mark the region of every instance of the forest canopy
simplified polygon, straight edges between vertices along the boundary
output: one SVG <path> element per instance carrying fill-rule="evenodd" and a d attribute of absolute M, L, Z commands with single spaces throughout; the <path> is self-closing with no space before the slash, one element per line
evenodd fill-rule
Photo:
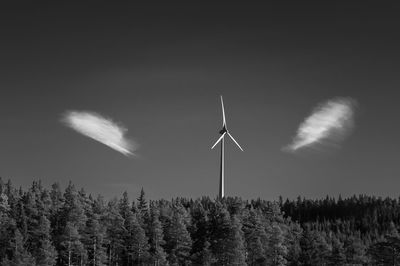
<path fill-rule="evenodd" d="M 44 188 L 40 181 L 36 181 L 26 190 L 14 187 L 10 181 L 0 180 L 0 265 L 200 265 L 372 265 L 400 265 L 400 237 L 398 231 L 400 220 L 400 200 L 361 195 L 344 199 L 327 197 L 320 200 L 307 199 L 267 201 L 259 199 L 249 201 L 236 197 L 228 197 L 221 200 L 204 197 L 197 199 L 176 198 L 171 200 L 147 200 L 143 188 L 137 198 L 129 198 L 127 191 L 117 198 L 106 200 L 100 195 L 93 197 L 70 182 L 64 190 L 57 182 L 49 188 Z"/>

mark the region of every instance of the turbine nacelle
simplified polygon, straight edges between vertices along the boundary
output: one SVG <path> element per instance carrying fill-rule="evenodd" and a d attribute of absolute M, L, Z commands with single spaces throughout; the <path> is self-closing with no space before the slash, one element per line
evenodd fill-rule
<path fill-rule="evenodd" d="M 225 133 L 228 133 L 228 131 L 225 125 L 219 132 L 221 135 Z"/>
<path fill-rule="evenodd" d="M 243 151 L 243 150 L 239 144 L 233 137 L 229 132 L 227 129 L 225 114 L 224 105 L 222 95 L 221 98 L 221 102 L 222 112 L 223 124 L 223 128 L 218 132 L 222 135 L 220 137 L 215 143 L 212 147 L 211 149 L 212 149 L 225 137 L 226 133 L 238 147 L 239 149 Z"/>

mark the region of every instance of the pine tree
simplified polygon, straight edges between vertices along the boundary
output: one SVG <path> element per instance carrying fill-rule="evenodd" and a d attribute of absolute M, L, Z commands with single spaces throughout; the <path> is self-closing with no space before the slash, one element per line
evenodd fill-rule
<path fill-rule="evenodd" d="M 243 223 L 243 229 L 245 236 L 246 243 L 247 249 L 247 260 L 246 260 L 249 265 L 262 265 L 266 263 L 266 258 L 265 249 L 267 245 L 268 239 L 265 229 L 262 223 L 258 213 L 251 209 L 245 216 Z"/>
<path fill-rule="evenodd" d="M 346 260 L 345 251 L 343 247 L 343 245 L 338 238 L 334 237 L 332 243 L 332 253 L 329 259 L 329 265 L 334 266 L 341 266 L 346 264 Z"/>
<path fill-rule="evenodd" d="M 37 252 L 37 257 L 36 262 L 37 260 L 37 265 L 44 266 L 49 266 L 56 265 L 57 259 L 57 252 L 49 239 L 45 239 L 43 240 L 42 240 Z"/>
<path fill-rule="evenodd" d="M 345 249 L 346 259 L 347 263 L 357 265 L 364 265 L 367 261 L 366 252 L 366 248 L 364 244 L 362 242 L 359 237 L 355 236 L 351 236 L 345 243 Z"/>
<path fill-rule="evenodd" d="M 191 234 L 191 238 L 193 239 L 192 252 L 192 263 L 196 265 L 209 265 L 213 262 L 213 258 L 212 253 L 210 250 L 209 233 L 208 216 L 206 212 L 201 204 L 196 204 L 194 207 L 191 214 L 192 218 L 192 224 L 190 228 Z"/>
<path fill-rule="evenodd" d="M 297 223 L 296 223 L 289 221 L 289 232 L 286 236 L 286 245 L 288 248 L 288 256 L 287 254 L 288 265 L 293 266 L 297 265 L 300 257 L 301 251 L 300 241 L 302 234 L 302 230 L 301 226 Z"/>
<path fill-rule="evenodd" d="M 96 266 L 99 265 L 106 265 L 107 260 L 106 251 L 104 247 L 105 235 L 105 229 L 103 225 L 99 221 L 98 214 L 92 214 L 90 218 L 88 219 L 85 231 L 84 237 L 84 241 L 88 255 L 88 265 Z"/>
<path fill-rule="evenodd" d="M 78 191 L 77 196 L 80 207 L 82 210 L 85 216 L 89 216 L 91 212 L 92 202 L 90 199 L 92 197 L 88 197 L 84 188 L 82 188 Z"/>
<path fill-rule="evenodd" d="M 396 266 L 400 264 L 400 238 L 396 237 L 387 236 L 384 241 L 380 241 L 370 246 L 368 250 L 368 254 L 372 257 L 371 258 L 373 265 L 392 265 Z"/>
<path fill-rule="evenodd" d="M 17 228 L 14 233 L 14 236 L 10 244 L 11 256 L 11 257 L 7 258 L 7 257 L 2 260 L 2 266 L 32 266 L 36 265 L 34 258 L 31 255 L 26 249 L 24 246 L 24 240 L 22 235 Z"/>
<path fill-rule="evenodd" d="M 117 263 L 120 264 L 121 262 L 123 250 L 123 236 L 125 232 L 124 227 L 124 220 L 121 215 L 118 208 L 118 204 L 115 198 L 108 203 L 105 215 L 105 221 L 107 230 L 106 231 L 106 242 L 108 247 L 107 252 L 108 264 L 113 265 Z"/>
<path fill-rule="evenodd" d="M 71 181 L 69 183 L 64 193 L 64 199 L 62 207 L 59 212 L 61 216 L 59 231 L 61 231 L 56 238 L 57 245 L 56 246 L 59 252 L 59 260 L 64 264 L 70 265 L 73 263 L 78 262 L 83 264 L 86 263 L 87 257 L 87 253 L 81 240 L 86 224 L 87 219 L 81 197 L 76 190 Z"/>
<path fill-rule="evenodd" d="M 231 232 L 230 220 L 230 216 L 228 211 L 224 208 L 220 202 L 216 202 L 216 204 L 211 208 L 210 217 L 210 233 L 211 241 L 210 241 L 212 253 L 215 255 L 216 262 L 220 265 L 229 265 L 226 256 L 226 254 L 228 251 L 227 241 L 229 240 Z"/>
<path fill-rule="evenodd" d="M 151 256 L 151 263 L 155 266 L 163 266 L 168 264 L 166 258 L 167 256 L 162 246 L 165 245 L 163 230 L 162 225 L 159 219 L 159 212 L 155 205 L 151 205 L 150 208 L 149 231 L 149 241 L 150 247 L 149 251 Z"/>
<path fill-rule="evenodd" d="M 391 237 L 400 238 L 400 235 L 398 231 L 396 226 L 392 220 L 389 224 L 388 233 L 389 236 Z"/>
<path fill-rule="evenodd" d="M 237 215 L 233 215 L 231 219 L 231 229 L 230 238 L 228 241 L 228 254 L 227 258 L 230 265 L 246 265 L 245 258 L 245 252 L 244 239 L 241 222 Z"/>
<path fill-rule="evenodd" d="M 284 243 L 285 241 L 284 235 L 282 230 L 279 225 L 278 225 L 274 223 L 271 227 L 270 238 L 268 242 L 267 255 L 268 265 L 275 266 L 282 266 L 287 265 L 287 261 L 286 258 L 288 250 Z"/>
<path fill-rule="evenodd" d="M 43 211 L 41 207 L 40 188 L 38 183 L 34 181 L 29 191 L 22 196 L 21 201 L 23 205 L 24 212 L 22 213 L 26 218 L 21 219 L 26 221 L 22 222 L 24 230 L 26 225 L 26 231 L 24 236 L 28 250 L 33 256 L 37 257 L 37 247 L 40 247 L 42 244 L 42 240 L 50 238 L 49 231 L 50 233 L 50 225 L 48 219 L 44 215 Z"/>
<path fill-rule="evenodd" d="M 315 236 L 314 240 L 315 250 L 313 263 L 319 265 L 326 265 L 328 261 L 328 259 L 330 252 L 330 247 L 326 240 L 326 235 L 323 233 L 319 233 L 315 232 Z"/>
<path fill-rule="evenodd" d="M 49 212 L 50 214 L 49 218 L 51 225 L 51 233 L 53 242 L 57 251 L 62 250 L 60 245 L 61 241 L 61 235 L 63 234 L 65 223 L 65 218 L 63 217 L 62 208 L 64 204 L 64 200 L 63 195 L 61 191 L 60 185 L 57 183 L 53 183 L 50 193 L 51 204 Z"/>
<path fill-rule="evenodd" d="M 125 240 L 125 246 L 128 252 L 128 266 L 131 262 L 135 265 L 142 265 L 148 260 L 149 256 L 148 249 L 149 249 L 148 240 L 143 229 L 138 221 L 137 214 L 133 214 L 129 209 L 128 215 L 125 221 L 125 225 L 127 233 Z"/>
<path fill-rule="evenodd" d="M 0 215 L 8 215 L 8 213 L 10 209 L 10 207 L 8 203 L 8 199 L 7 195 L 3 192 L 1 192 L 0 195 Z"/>
<path fill-rule="evenodd" d="M 64 196 L 64 200 L 65 198 L 64 204 L 62 208 L 63 216 L 65 219 L 65 223 L 70 223 L 74 225 L 77 229 L 81 231 L 84 229 L 86 221 L 87 218 L 81 201 L 76 190 L 74 185 L 70 181 L 69 184 L 65 191 Z"/>
<path fill-rule="evenodd" d="M 210 218 L 211 249 L 215 257 L 217 265 L 245 265 L 245 252 L 242 227 L 240 220 L 235 215 L 231 218 L 229 213 L 226 209 L 220 202 L 216 202 L 215 207 L 211 209 Z"/>
<path fill-rule="evenodd" d="M 58 185 L 54 184 L 50 192 L 43 188 L 40 181 L 34 181 L 28 190 L 14 188 L 10 182 L 4 183 L 0 178 L 0 259 L 3 265 L 55 265 L 56 257 L 58 265 L 79 265 L 106 265 L 110 266 L 134 264 L 168 265 L 167 258 L 174 265 L 264 265 L 322 265 L 400 265 L 400 243 L 398 229 L 400 222 L 400 200 L 396 199 L 362 196 L 338 200 L 328 197 L 323 200 L 310 200 L 300 199 L 296 202 L 280 199 L 284 215 L 276 203 L 260 200 L 255 200 L 247 203 L 239 198 L 227 198 L 221 201 L 214 201 L 207 197 L 197 200 L 181 199 L 149 201 L 150 209 L 142 191 L 137 204 L 129 204 L 128 194 L 124 193 L 121 199 L 107 202 L 100 196 L 94 199 L 81 190 L 77 192 L 71 182 L 63 194 Z M 147 237 L 149 257 L 146 255 Z"/>
<path fill-rule="evenodd" d="M 168 238 L 166 245 L 168 253 L 168 260 L 171 265 L 188 265 L 192 243 L 192 241 L 189 233 L 184 222 L 184 218 L 178 210 L 174 210 L 172 216 L 171 223 L 168 229 Z"/>
<path fill-rule="evenodd" d="M 38 246 L 35 247 L 33 253 L 36 258 L 37 265 L 46 266 L 56 265 L 57 253 L 54 247 L 51 242 L 50 229 L 50 221 L 43 214 L 40 218 L 39 225 L 36 234 Z"/>
<path fill-rule="evenodd" d="M 327 265 L 328 258 L 329 254 L 329 247 L 323 234 L 313 231 L 308 228 L 306 228 L 300 241 L 302 251 L 299 259 L 303 266 L 323 265 Z"/>
<path fill-rule="evenodd" d="M 17 214 L 19 210 L 18 205 L 17 207 L 20 197 L 23 195 L 19 195 L 17 190 L 12 186 L 11 180 L 7 180 L 9 181 L 4 185 L 3 190 L 3 194 L 4 192 L 7 197 L 7 199 L 9 207 L 10 207 L 9 212 L 10 217 L 16 220 L 18 215 Z"/>
<path fill-rule="evenodd" d="M 4 258 L 6 256 L 6 252 L 9 244 L 13 236 L 11 233 L 14 229 L 13 229 L 15 222 L 10 216 L 10 207 L 8 203 L 8 199 L 7 195 L 3 192 L 1 192 L 0 195 L 0 258 Z"/>
<path fill-rule="evenodd" d="M 80 265 L 85 263 L 86 257 L 86 251 L 81 241 L 80 242 L 81 237 L 76 226 L 71 222 L 67 222 L 67 225 L 65 226 L 64 233 L 61 238 L 62 240 L 61 245 L 62 249 L 60 252 L 60 258 L 62 262 L 62 265 L 66 265 L 70 266 L 75 264 Z"/>
<path fill-rule="evenodd" d="M 20 200 L 16 203 L 17 210 L 15 212 L 15 219 L 20 232 L 24 238 L 27 238 L 28 234 L 28 218 L 25 211 L 25 207 L 23 202 L 24 201 Z"/>

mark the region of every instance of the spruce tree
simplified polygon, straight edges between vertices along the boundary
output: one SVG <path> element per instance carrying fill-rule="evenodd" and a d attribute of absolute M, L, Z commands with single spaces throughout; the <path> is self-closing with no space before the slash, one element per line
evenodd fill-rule
<path fill-rule="evenodd" d="M 129 203 L 128 193 L 125 191 L 123 194 L 123 196 L 121 200 L 120 198 L 119 205 L 119 210 L 121 215 L 124 220 L 128 218 L 129 212 L 133 211 L 131 209 L 130 201 Z"/>
<path fill-rule="evenodd" d="M 44 189 L 41 193 L 40 197 L 40 201 L 38 203 L 39 214 L 43 214 L 47 217 L 50 218 L 51 214 L 50 212 L 52 204 L 52 203 L 49 192 L 48 190 Z"/>
<path fill-rule="evenodd" d="M 145 193 L 143 187 L 142 188 L 140 194 L 141 195 L 137 198 L 138 204 L 137 208 L 139 213 L 140 222 L 142 225 L 142 226 L 147 222 L 148 216 L 148 206 L 147 202 L 145 198 Z"/>
<path fill-rule="evenodd" d="M 274 223 L 271 227 L 270 238 L 268 242 L 268 247 L 266 251 L 267 254 L 268 264 L 272 266 L 282 266 L 287 265 L 287 261 L 286 258 L 288 250 L 284 243 L 285 241 L 284 235 L 282 230 L 279 225 Z"/>
<path fill-rule="evenodd" d="M 202 250 L 199 255 L 199 256 L 201 263 L 200 265 L 208 266 L 213 265 L 213 264 L 215 261 L 214 257 L 210 249 L 211 244 L 207 241 L 205 241 L 204 244 L 204 246 Z M 194 264 L 196 265 L 195 262 Z"/>

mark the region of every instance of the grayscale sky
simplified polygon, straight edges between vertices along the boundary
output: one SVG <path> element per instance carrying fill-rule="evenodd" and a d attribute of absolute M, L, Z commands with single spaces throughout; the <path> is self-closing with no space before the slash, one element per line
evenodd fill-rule
<path fill-rule="evenodd" d="M 143 186 L 149 198 L 216 196 L 218 192 L 219 149 L 209 150 L 218 137 L 221 124 L 220 93 L 224 96 L 228 127 L 245 151 L 241 152 L 229 141 L 226 146 L 226 195 L 248 198 L 276 199 L 280 195 L 291 198 L 301 195 L 306 197 L 343 196 L 362 193 L 386 196 L 398 196 L 400 183 L 399 143 L 400 127 L 399 114 L 400 26 L 399 7 L 379 3 L 343 1 L 342 4 L 323 1 L 267 1 L 263 4 L 207 4 L 203 0 L 191 5 L 188 1 L 175 4 L 165 1 L 147 6 L 94 2 L 85 5 L 54 1 L 16 1 L 14 6 L 2 4 L 0 15 L 0 163 L 0 175 L 18 185 L 27 186 L 35 179 L 41 179 L 46 186 L 58 181 L 65 187 L 69 179 L 92 194 L 101 193 L 107 197 L 118 196 L 125 190 L 135 197 Z M 339 147 L 317 152 L 284 153 L 281 148 L 291 142 L 299 125 L 317 104 L 337 96 L 353 97 L 359 104 L 353 134 Z M 128 136 L 140 145 L 136 157 L 129 158 L 64 126 L 59 120 L 66 110 L 90 110 L 110 117 L 128 127 Z"/>

